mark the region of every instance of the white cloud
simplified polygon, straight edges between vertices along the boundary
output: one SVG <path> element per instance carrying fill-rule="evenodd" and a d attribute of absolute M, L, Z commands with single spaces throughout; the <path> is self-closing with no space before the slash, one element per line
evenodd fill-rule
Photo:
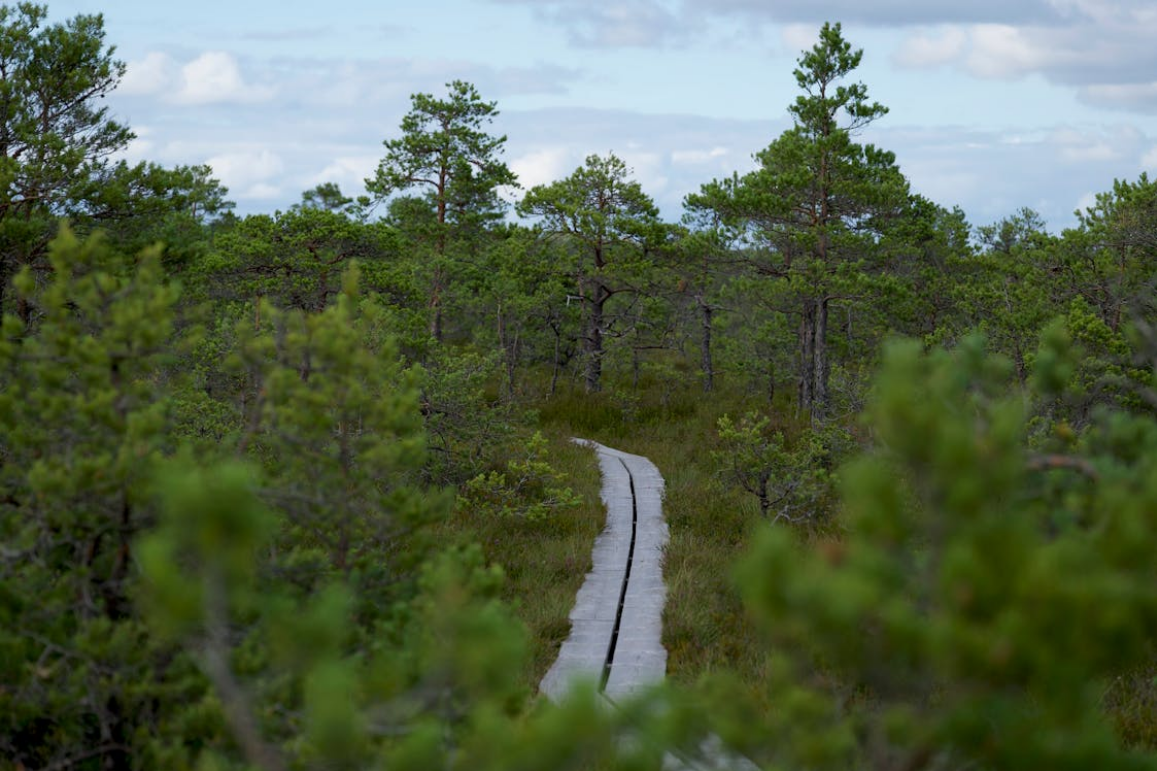
<path fill-rule="evenodd" d="M 251 103 L 269 101 L 276 93 L 272 87 L 247 83 L 236 58 L 232 54 L 221 51 L 207 51 L 180 66 L 168 53 L 150 52 L 142 59 L 130 62 L 118 88 L 117 93 L 133 96 L 158 96 L 167 102 L 190 105 L 202 105 L 222 103 Z"/>
<path fill-rule="evenodd" d="M 1021 22 L 1033 20 L 1049 21 L 1055 18 L 1056 12 L 1051 6 L 1053 0 L 968 0 L 964 2 L 949 2 L 943 0 L 790 0 L 687 0 L 685 4 L 702 13 L 715 15 L 736 14 L 749 19 L 776 22 L 800 22 L 818 24 L 828 20 L 842 20 L 846 23 L 876 26 L 903 26 L 955 22 Z"/>
<path fill-rule="evenodd" d="M 1037 130 L 1035 131 L 1008 133 L 1000 135 L 997 141 L 1003 145 L 1039 145 L 1046 141 L 1050 134 L 1045 131 Z"/>
<path fill-rule="evenodd" d="M 813 24 L 792 23 L 784 25 L 781 30 L 781 40 L 786 49 L 790 51 L 802 51 L 812 49 L 818 41 L 818 28 Z"/>
<path fill-rule="evenodd" d="M 670 183 L 670 179 L 666 172 L 667 166 L 661 153 L 645 150 L 635 146 L 616 154 L 625 162 L 631 171 L 631 179 L 638 182 L 644 191 L 653 197 L 658 197 L 665 193 Z"/>
<path fill-rule="evenodd" d="M 338 184 L 344 193 L 358 195 L 363 188 L 365 179 L 373 175 L 380 160 L 380 156 L 364 155 L 337 157 L 318 173 L 309 178 L 307 187 L 314 187 L 320 184 L 332 182 Z"/>
<path fill-rule="evenodd" d="M 1038 74 L 1050 83 L 1073 88 L 1078 99 L 1090 105 L 1157 114 L 1157 83 L 1152 74 L 1157 68 L 1157 48 L 1151 43 L 1157 35 L 1157 5 L 1150 0 L 1048 0 L 1054 19 L 1035 18 L 1019 24 L 983 21 L 916 30 L 901 41 L 892 58 L 901 67 L 922 68 L 951 64 L 978 78 L 1009 80 Z"/>
<path fill-rule="evenodd" d="M 1136 158 L 1145 140 L 1144 136 L 1133 126 L 1117 126 L 1094 129 L 1077 129 L 1070 127 L 1064 127 L 1054 130 L 1048 140 L 1057 149 L 1060 160 L 1069 163 L 1096 164 L 1119 161 L 1129 158 Z"/>
<path fill-rule="evenodd" d="M 1091 191 L 1111 190 L 1114 179 L 1133 179 L 1140 171 L 1136 162 L 1150 148 L 1157 163 L 1157 144 L 1153 135 L 1147 135 L 1132 125 L 1105 126 L 1059 126 L 1049 130 L 997 132 L 946 128 L 908 129 L 873 129 L 872 141 L 883 147 L 894 149 L 903 172 L 911 179 L 913 189 L 945 206 L 962 205 L 973 225 L 994 222 L 1027 205 L 1039 211 L 1054 232 L 1074 224 L 1074 204 Z"/>
<path fill-rule="evenodd" d="M 1157 11 L 1145 0 L 1047 0 L 1064 18 L 1072 20 L 1086 20 L 1101 25 L 1135 24 L 1157 21 Z"/>
<path fill-rule="evenodd" d="M 1092 144 L 1075 146 L 1071 145 L 1061 148 L 1061 158 L 1066 161 L 1074 163 L 1087 162 L 1099 162 L 1116 160 L 1121 157 L 1120 152 L 1108 144 L 1101 142 Z"/>
<path fill-rule="evenodd" d="M 263 182 L 259 182 L 242 191 L 236 197 L 243 200 L 262 199 L 268 200 L 280 198 L 283 193 L 283 188 L 278 186 Z"/>
<path fill-rule="evenodd" d="M 117 89 L 118 93 L 133 95 L 152 95 L 165 92 L 173 83 L 175 72 L 175 64 L 169 56 L 160 52 L 149 52 L 143 59 L 131 61 L 127 64 L 125 73 Z"/>
<path fill-rule="evenodd" d="M 592 0 L 506 0 L 508 4 L 525 3 L 530 5 L 539 19 L 562 27 L 573 45 L 584 48 L 657 47 L 685 42 L 695 31 L 676 10 L 676 4 L 666 0 L 619 0 L 615 2 L 602 2 Z"/>
<path fill-rule="evenodd" d="M 236 103 L 263 102 L 273 97 L 274 91 L 271 87 L 250 85 L 245 82 L 236 59 L 232 54 L 221 51 L 208 51 L 181 67 L 179 87 L 172 100 L 187 104 L 204 104 L 225 102 Z"/>
<path fill-rule="evenodd" d="M 950 2 L 944 0 L 686 0 L 493 0 L 500 3 L 525 5 L 533 8 L 538 18 L 562 27 L 577 45 L 657 46 L 701 37 L 706 25 L 737 20 L 748 27 L 766 24 L 796 24 L 815 28 L 825 21 L 840 20 L 848 24 L 875 26 L 906 26 L 970 22 L 1025 23 L 1030 22 L 1053 23 L 1060 13 L 1054 6 L 1068 0 L 973 0 Z"/>
<path fill-rule="evenodd" d="M 618 4 L 602 9 L 593 25 L 598 34 L 588 39 L 589 44 L 612 47 L 638 47 L 654 45 L 660 40 L 661 30 L 674 21 L 666 10 L 657 4 L 648 3 L 632 7 Z"/>
<path fill-rule="evenodd" d="M 1157 81 L 1141 83 L 1107 84 L 1096 84 L 1081 87 L 1078 92 L 1081 99 L 1091 104 L 1115 108 L 1139 108 L 1149 112 L 1157 112 Z"/>
<path fill-rule="evenodd" d="M 322 182 L 337 182 L 348 195 L 356 195 L 381 156 L 381 139 L 395 136 L 411 92 L 441 92 L 443 82 L 453 77 L 465 77 L 503 108 L 493 132 L 509 136 L 506 155 L 525 188 L 562 179 L 579 166 L 586 155 L 614 150 L 636 170 L 634 176 L 671 221 L 679 218 L 682 197 L 707 181 L 752 169 L 751 153 L 764 147 L 790 124 L 786 115 L 756 121 L 610 109 L 552 99 L 548 108 L 506 107 L 507 96 L 547 87 L 523 81 L 524 72 L 498 66 L 445 59 L 412 60 L 398 57 L 360 60 L 287 58 L 263 62 L 219 52 L 189 54 L 149 54 L 131 65 L 120 93 L 134 98 L 115 107 L 148 125 L 130 151 L 165 164 L 210 162 L 243 213 L 293 205 L 303 190 Z M 961 204 L 975 222 L 990 222 L 1034 202 L 1056 228 L 1070 223 L 1073 203 L 1090 190 L 1107 190 L 1115 178 L 1132 178 L 1144 167 L 1157 172 L 1157 135 L 1150 126 L 1142 136 L 1082 126 L 1065 133 L 1040 128 L 1044 121 L 1028 121 L 1013 143 L 998 132 L 939 127 L 924 133 L 887 130 L 898 118 L 894 116 L 861 138 L 896 152 L 915 189 L 948 206 Z M 991 52 L 990 76 L 1011 77 L 1035 65 L 1057 74 L 1063 58 L 1048 50 L 1049 36 L 1043 28 L 1002 28 L 988 25 L 976 44 L 973 27 L 907 27 L 917 35 L 906 47 L 912 65 L 948 60 L 963 69 L 980 50 Z M 804 25 L 784 32 L 793 52 L 809 46 L 815 39 L 815 25 Z M 237 108 L 237 101 L 268 99 L 259 110 Z M 571 70 L 559 70 L 555 81 L 564 90 Z M 179 97 L 196 109 L 173 109 Z M 1135 83 L 1121 100 L 1137 99 Z M 1096 83 L 1124 85 L 1106 75 Z"/>
<path fill-rule="evenodd" d="M 677 150 L 671 152 L 671 163 L 679 165 L 687 164 L 694 165 L 706 163 L 713 160 L 722 158 L 730 154 L 730 150 L 725 147 L 717 146 L 709 149 Z"/>
<path fill-rule="evenodd" d="M 972 73 L 980 77 L 999 78 L 1018 77 L 1039 69 L 1049 61 L 1051 55 L 1026 35 L 1023 29 L 1008 25 L 982 24 L 971 27 L 970 46 L 966 59 L 966 66 Z"/>
<path fill-rule="evenodd" d="M 137 125 L 133 129 L 136 136 L 129 143 L 125 149 L 120 153 L 120 157 L 129 163 L 133 164 L 144 161 L 153 160 L 156 144 L 150 137 L 154 132 L 149 126 Z"/>
<path fill-rule="evenodd" d="M 512 160 L 508 165 L 518 177 L 519 184 L 526 190 L 538 185 L 548 184 L 568 176 L 581 162 L 576 152 L 564 147 L 548 147 L 534 150 Z"/>
<path fill-rule="evenodd" d="M 918 68 L 935 67 L 949 63 L 960 58 L 967 46 L 968 35 L 965 29 L 959 26 L 944 26 L 934 32 L 926 31 L 917 32 L 905 39 L 893 56 L 893 61 L 901 67 Z"/>
<path fill-rule="evenodd" d="M 272 181 L 281 175 L 285 168 L 285 163 L 279 155 L 267 149 L 245 150 L 221 154 L 209 158 L 206 162 L 212 167 L 214 176 L 229 188 L 231 196 L 239 199 L 250 198 L 271 198 L 279 194 L 280 190 Z"/>
<path fill-rule="evenodd" d="M 1095 136 L 1069 128 L 1063 128 L 1054 132 L 1050 140 L 1058 147 L 1060 158 L 1068 163 L 1110 161 L 1121 157 L 1121 153 L 1102 137 Z"/>

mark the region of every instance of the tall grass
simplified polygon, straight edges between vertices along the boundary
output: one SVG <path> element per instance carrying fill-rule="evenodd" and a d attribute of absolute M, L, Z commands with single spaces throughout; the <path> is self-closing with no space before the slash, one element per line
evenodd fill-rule
<path fill-rule="evenodd" d="M 444 526 L 444 536 L 457 542 L 481 544 L 488 562 L 500 565 L 505 573 L 503 599 L 509 602 L 529 633 L 530 654 L 522 676 L 528 690 L 533 693 L 557 655 L 559 647 L 570 631 L 569 614 L 583 579 L 590 569 L 594 539 L 602 529 L 605 517 L 599 495 L 600 485 L 598 466 L 592 450 L 572 443 L 568 437 L 557 434 L 548 435 L 550 464 L 567 476 L 567 484 L 584 499 L 581 506 L 557 511 L 544 519 L 534 520 L 480 513 L 459 505 Z"/>

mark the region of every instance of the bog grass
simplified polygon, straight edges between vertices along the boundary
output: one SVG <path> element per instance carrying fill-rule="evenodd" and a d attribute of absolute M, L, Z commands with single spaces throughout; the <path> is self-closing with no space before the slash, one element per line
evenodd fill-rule
<path fill-rule="evenodd" d="M 590 568 L 594 539 L 603 527 L 605 516 L 599 496 L 600 484 L 598 467 L 592 450 L 570 442 L 568 436 L 548 435 L 550 464 L 567 476 L 567 484 L 582 497 L 583 505 L 555 512 L 549 517 L 537 520 L 478 513 L 459 505 L 443 527 L 445 537 L 466 543 L 475 542 L 481 545 L 488 562 L 501 566 L 505 574 L 503 596 L 528 631 L 530 651 L 522 678 L 527 689 L 533 693 L 557 655 L 559 647 L 569 634 L 569 614 L 582 581 Z"/>

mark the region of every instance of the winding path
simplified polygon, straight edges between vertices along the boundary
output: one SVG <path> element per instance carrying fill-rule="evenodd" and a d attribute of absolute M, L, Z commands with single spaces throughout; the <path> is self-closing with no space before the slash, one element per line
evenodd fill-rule
<path fill-rule="evenodd" d="M 665 678 L 667 654 L 661 643 L 662 613 L 666 592 L 662 576 L 662 552 L 668 540 L 668 529 L 661 512 L 664 482 L 657 468 L 647 458 L 618 451 L 588 440 L 574 440 L 596 450 L 603 480 L 602 497 L 607 509 L 607 526 L 595 541 L 592 569 L 579 591 L 571 615 L 571 633 L 539 688 L 551 701 L 560 701 L 576 678 L 599 682 L 599 691 L 612 703 Z M 665 755 L 662 771 L 759 771 L 754 763 L 725 749 L 717 736 L 704 739 L 695 757 L 673 752 Z"/>
<path fill-rule="evenodd" d="M 614 700 L 661 681 L 665 675 L 667 654 L 661 643 L 662 612 L 666 594 L 662 574 L 662 551 L 669 537 L 662 513 L 663 480 L 657 468 L 647 458 L 618 451 L 588 440 L 574 440 L 596 449 L 603 480 L 602 497 L 607 509 L 607 526 L 595 541 L 592 569 L 579 591 L 571 615 L 571 636 L 562 644 L 558 657 L 540 684 L 540 691 L 552 700 L 560 700 L 575 677 L 598 681 L 600 692 Z"/>

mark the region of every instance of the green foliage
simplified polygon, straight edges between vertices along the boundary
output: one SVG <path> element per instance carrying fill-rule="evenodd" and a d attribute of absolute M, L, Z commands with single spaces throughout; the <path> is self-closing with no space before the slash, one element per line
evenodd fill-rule
<path fill-rule="evenodd" d="M 1153 308 L 1152 291 L 1155 277 L 1153 263 L 1157 242 L 1154 220 L 1157 212 L 1157 183 L 1143 173 L 1136 182 L 1115 179 L 1112 191 L 1098 194 L 1094 206 L 1078 213 L 1082 238 L 1066 263 L 1067 272 L 1080 282 L 1073 288 L 1085 295 L 1087 300 L 1098 309 L 1105 323 L 1114 330 L 1120 329 L 1130 314 L 1150 315 Z"/>
<path fill-rule="evenodd" d="M 1101 715 L 1101 683 L 1149 661 L 1157 611 L 1152 561 L 1146 557 L 1157 535 L 1157 491 L 1152 459 L 1122 462 L 1095 450 L 1088 462 L 1107 471 L 1083 489 L 1081 517 L 1065 525 L 1053 517 L 1057 500 L 1033 491 L 1036 473 L 1074 473 L 1077 462 L 1048 470 L 1026 458 L 1024 401 L 1003 394 L 1009 367 L 1007 360 L 986 356 L 979 340 L 971 339 L 952 358 L 942 353 L 926 356 L 912 343 L 892 345 L 886 353 L 871 413 L 880 449 L 849 467 L 843 474 L 849 533 L 843 542 L 822 542 L 811 550 L 800 549 L 787 530 L 768 530 L 759 539 L 740 576 L 749 600 L 783 649 L 811 655 L 791 657 L 790 672 L 816 672 L 812 691 L 838 697 L 840 720 L 857 726 L 857 740 L 822 767 L 981 766 L 989 768 L 1148 768 L 1152 762 L 1120 748 Z M 1140 431 L 1152 436 L 1152 422 L 1119 416 L 1106 426 L 1107 436 Z"/>
<path fill-rule="evenodd" d="M 605 157 L 592 155 L 566 179 L 531 189 L 517 206 L 522 215 L 540 218 L 539 226 L 545 235 L 562 243 L 566 275 L 581 309 L 585 388 L 589 394 L 601 391 L 605 342 L 619 318 L 612 301 L 617 296 L 635 298 L 641 291 L 647 272 L 653 268 L 653 258 L 646 247 L 661 240 L 664 229 L 658 219 L 658 209 L 638 184 L 628 179 L 630 171 L 623 161 L 612 154 Z"/>
<path fill-rule="evenodd" d="M 103 101 L 123 76 L 126 65 L 114 58 L 115 48 L 106 44 L 102 16 L 82 14 L 63 22 L 47 24 L 47 7 L 25 2 L 0 6 L 0 174 L 0 311 L 17 312 L 27 321 L 30 309 L 10 303 L 8 283 L 21 266 L 34 266 L 39 276 L 47 272 L 47 246 L 56 230 L 58 217 L 70 217 L 80 232 L 90 232 L 95 222 L 116 228 L 107 238 L 129 254 L 163 239 L 169 246 L 170 262 L 183 265 L 204 249 L 201 226 L 233 205 L 224 200 L 225 191 L 204 166 L 165 169 L 153 163 L 130 164 L 113 158 L 134 138 L 130 129 L 114 119 Z"/>
<path fill-rule="evenodd" d="M 877 350 L 883 335 L 897 333 L 923 340 L 927 343 L 953 345 L 977 324 L 977 319 L 963 319 L 965 287 L 978 281 L 978 263 L 972 238 L 972 229 L 959 207 L 948 210 L 914 193 L 909 199 L 902 216 L 889 224 L 877 263 L 880 272 L 872 277 L 871 288 L 878 301 L 858 311 L 877 317 L 876 338 L 869 342 L 870 350 Z"/>
<path fill-rule="evenodd" d="M 367 602 L 380 591 L 388 591 L 424 557 L 416 542 L 401 550 L 398 536 L 445 512 L 446 498 L 423 491 L 418 483 L 426 460 L 426 435 L 419 410 L 418 374 L 403 368 L 391 340 L 374 337 L 383 317 L 379 305 L 359 297 L 357 267 L 346 273 L 344 289 L 337 302 L 316 315 L 265 307 L 260 328 L 244 323 L 238 331 L 239 345 L 231 363 L 239 372 L 251 372 L 258 397 L 248 405 L 247 429 L 238 446 L 261 459 L 268 479 L 270 503 L 282 510 L 289 525 L 284 546 L 293 559 L 294 549 L 301 549 L 297 580 L 309 586 L 331 572 L 341 572 L 357 584 Z"/>
<path fill-rule="evenodd" d="M 222 616 L 231 606 L 252 607 L 261 598 L 255 591 L 257 560 L 274 535 L 276 522 L 271 513 L 259 504 L 253 493 L 254 473 L 243 465 L 233 464 L 207 470 L 193 466 L 172 465 L 159 471 L 154 483 L 162 502 L 163 515 L 158 528 L 138 543 L 140 565 L 147 584 L 145 595 L 149 619 L 166 638 L 195 634 L 211 634 L 213 630 L 202 630 L 202 625 L 225 623 Z"/>
<path fill-rule="evenodd" d="M 489 460 L 510 436 L 519 414 L 516 404 L 499 400 L 492 387 L 498 376 L 499 354 L 452 350 L 443 346 L 434 348 L 421 371 L 421 408 L 432 453 L 426 471 L 427 477 L 436 484 L 459 484 L 475 476 L 489 465 Z"/>
<path fill-rule="evenodd" d="M 470 278 L 469 287 L 483 302 L 482 310 L 491 317 L 477 325 L 472 333 L 475 346 L 500 350 L 503 367 L 502 395 L 509 400 L 526 397 L 525 388 L 533 383 L 524 370 L 529 366 L 549 365 L 553 368 L 550 389 L 553 394 L 562 369 L 576 342 L 578 305 L 567 300 L 571 289 L 568 277 L 558 270 L 554 260 L 557 255 L 550 245 L 536 238 L 531 229 L 519 227 L 491 243 Z"/>
<path fill-rule="evenodd" d="M 830 491 L 835 463 L 833 444 L 837 442 L 838 430 L 830 427 L 822 432 L 805 427 L 796 435 L 789 450 L 782 431 L 771 431 L 771 418 L 751 411 L 735 423 L 726 414 L 718 420 L 717 428 L 722 450 L 712 452 L 712 459 L 722 477 L 757 497 L 762 516 L 772 521 L 805 522 L 815 523 L 823 519 L 826 513 L 823 501 Z"/>
<path fill-rule="evenodd" d="M 112 90 L 124 72 L 125 64 L 112 58 L 113 48 L 105 46 L 103 20 L 99 15 L 79 15 L 68 22 L 46 25 L 47 8 L 31 2 L 0 5 L 0 120 L 0 312 L 12 312 L 7 296 L 9 282 L 21 265 L 40 264 L 57 217 L 76 211 L 100 192 L 99 180 L 113 167 L 108 155 L 125 147 L 133 136 L 129 129 L 114 121 L 98 100 Z"/>
<path fill-rule="evenodd" d="M 500 589 L 501 596 L 527 630 L 529 655 L 522 661 L 519 679 L 527 693 L 533 693 L 555 658 L 570 629 L 569 615 L 576 595 L 590 566 L 593 541 L 606 522 L 601 500 L 599 470 L 588 448 L 574 444 L 569 435 L 556 429 L 545 433 L 545 452 L 555 473 L 566 478 L 566 486 L 574 492 L 579 504 L 555 509 L 548 517 L 531 520 L 525 517 L 481 516 L 473 506 L 460 505 L 436 528 L 434 537 L 439 544 L 480 544 L 487 563 L 501 566 L 504 576 Z M 499 459 L 509 460 L 509 452 L 518 453 L 520 438 L 516 438 Z"/>
<path fill-rule="evenodd" d="M 393 234 L 383 225 L 354 221 L 339 211 L 318 207 L 301 207 L 271 215 L 250 215 L 216 237 L 213 251 L 197 264 L 195 273 L 199 283 L 205 283 L 213 296 L 245 299 L 267 298 L 278 306 L 316 312 L 325 309 L 341 292 L 342 275 L 354 260 L 364 265 L 369 289 L 385 292 L 395 289 L 397 283 L 382 266 L 394 249 Z"/>
<path fill-rule="evenodd" d="M 801 56 L 795 76 L 802 93 L 790 108 L 795 124 L 755 157 L 760 167 L 748 174 L 712 182 L 687 199 L 689 209 L 716 212 L 722 221 L 748 238 L 758 249 L 752 255 L 757 274 L 774 279 L 778 305 L 798 308 L 797 372 L 799 408 L 815 422 L 828 416 L 831 401 L 830 392 L 829 318 L 836 298 L 862 296 L 869 285 L 864 257 L 874 253 L 887 223 L 901 211 L 908 198 L 907 183 L 895 163 L 895 154 L 853 141 L 853 133 L 886 113 L 884 106 L 868 101 L 866 86 L 842 83 L 858 66 L 863 55 L 843 39 L 840 25 L 824 24 L 818 44 Z"/>
<path fill-rule="evenodd" d="M 398 193 L 420 190 L 420 197 L 396 198 L 390 211 L 406 215 L 398 218 L 408 224 L 412 243 L 422 248 L 421 259 L 416 263 L 426 287 L 431 337 L 442 340 L 443 308 L 462 272 L 462 263 L 476 261 L 479 244 L 487 229 L 501 218 L 506 205 L 498 195 L 498 187 L 516 185 L 516 177 L 501 159 L 506 138 L 488 135 L 484 129 L 498 113 L 495 103 L 483 101 L 473 85 L 457 79 L 447 84 L 448 98 L 439 100 L 428 94 L 413 94 L 411 111 L 402 119 L 400 137 L 384 140 L 386 152 L 373 177 L 366 180 L 366 188 L 379 202 Z"/>
<path fill-rule="evenodd" d="M 26 268 L 14 281 L 18 300 L 35 322 L 31 327 L 16 315 L 4 315 L 0 346 L 0 530 L 4 546 L 0 564 L 0 649 L 6 687 L 0 693 L 0 755 L 30 765 L 51 765 L 81 746 L 103 753 L 124 752 L 135 730 L 146 730 L 156 717 L 148 704 L 152 644 L 132 615 L 133 540 L 154 518 L 145 488 L 151 472 L 166 448 L 167 400 L 156 379 L 161 363 L 171 354 L 175 289 L 163 283 L 158 249 L 143 252 L 133 269 L 97 237 L 80 243 L 65 227 L 50 249 L 51 283 L 40 289 Z"/>
<path fill-rule="evenodd" d="M 249 766 L 274 769 L 318 764 L 334 768 L 363 768 L 412 752 L 419 735 L 430 753 L 446 755 L 466 727 L 465 712 L 489 703 L 500 715 L 519 702 L 516 673 L 524 642 L 504 609 L 492 599 L 501 576 L 482 564 L 478 550 L 445 553 L 422 568 L 417 597 L 399 619 L 382 612 L 387 608 L 359 609 L 359 587 L 339 573 L 313 593 L 301 597 L 279 574 L 293 562 L 273 547 L 275 525 L 292 530 L 294 525 L 261 503 L 255 490 L 260 474 L 246 466 L 227 464 L 203 470 L 176 465 L 158 483 L 164 514 L 159 528 L 140 543 L 148 621 L 163 635 L 178 638 L 220 696 L 217 707 L 233 741 L 184 746 L 184 763 L 233 763 L 240 756 Z M 170 762 L 183 754 L 176 743 L 163 748 Z M 181 737 L 157 737 L 161 746 Z"/>
<path fill-rule="evenodd" d="M 303 192 L 301 202 L 297 208 L 311 208 L 334 212 L 346 213 L 356 211 L 355 201 L 342 193 L 339 184 L 330 182 L 320 184 L 309 190 Z"/>
<path fill-rule="evenodd" d="M 131 166 L 121 161 L 100 181 L 101 199 L 98 205 L 73 214 L 76 225 L 89 229 L 97 223 L 118 248 L 130 254 L 161 242 L 164 246 L 163 260 L 169 274 L 184 273 L 209 253 L 214 231 L 231 219 L 234 203 L 226 199 L 227 190 L 213 175 L 208 165 L 180 166 L 170 169 L 150 162 Z"/>
<path fill-rule="evenodd" d="M 581 436 L 621 436 L 628 427 L 622 407 L 614 403 L 610 397 L 601 394 L 591 395 L 579 392 L 569 391 L 556 395 L 539 409 L 540 418 L 544 423 L 558 422 Z"/>
<path fill-rule="evenodd" d="M 877 103 L 868 103 L 867 88 L 861 83 L 835 86 L 834 93 L 830 88 L 859 67 L 863 53 L 861 49 L 853 51 L 850 43 L 843 39 L 841 24 L 824 23 L 819 32 L 819 40 L 812 50 L 804 52 L 798 61 L 799 66 L 793 73 L 799 87 L 806 94 L 797 97 L 795 102 L 789 109 L 798 125 L 818 136 L 827 137 L 837 131 L 837 117 L 840 112 L 846 113 L 846 131 L 852 131 L 887 113 L 887 108 Z"/>
<path fill-rule="evenodd" d="M 3 141 L 0 146 L 0 222 L 43 210 L 59 216 L 94 192 L 89 186 L 110 166 L 109 154 L 124 148 L 133 136 L 129 129 L 110 119 L 109 108 L 96 101 L 109 93 L 124 74 L 125 65 L 113 58 L 113 48 L 105 45 L 103 23 L 101 15 L 79 15 L 64 23 L 46 24 L 47 7 L 27 2 L 0 6 L 0 70 L 5 73 L 0 88 Z"/>
<path fill-rule="evenodd" d="M 448 99 L 437 99 L 429 94 L 416 94 L 411 97 L 412 107 L 400 124 L 402 137 L 385 140 L 386 153 L 373 177 L 367 180 L 367 190 L 380 197 L 417 187 L 424 191 L 440 225 L 452 222 L 460 227 L 466 225 L 470 218 L 492 216 L 503 207 L 496 195 L 496 187 L 514 183 L 514 176 L 500 159 L 506 137 L 492 137 L 482 129 L 499 113 L 494 102 L 484 102 L 471 84 L 459 80 L 447 83 Z"/>
<path fill-rule="evenodd" d="M 4 319 L 0 455 L 5 491 L 0 520 L 5 542 L 0 578 L 4 682 L 2 744 L 5 757 L 32 767 L 63 763 L 79 755 L 130 765 L 177 767 L 245 763 L 266 769 L 307 762 L 355 768 L 398 750 L 397 735 L 428 726 L 460 726 L 466 713 L 491 702 L 504 714 L 522 702 L 522 635 L 494 599 L 499 581 L 475 549 L 436 555 L 424 525 L 446 514 L 452 497 L 423 484 L 427 445 L 416 372 L 404 369 L 388 337 L 389 313 L 359 295 L 354 271 L 336 303 L 317 315 L 264 307 L 259 316 L 239 318 L 213 349 L 217 363 L 246 381 L 237 420 L 212 443 L 162 459 L 179 445 L 166 420 L 172 393 L 190 393 L 185 382 L 169 373 L 174 353 L 189 349 L 173 340 L 175 291 L 162 283 L 159 250 L 145 252 L 134 270 L 96 238 L 81 244 L 66 231 L 51 248 L 52 282 L 43 289 L 22 275 L 15 285 L 36 323 L 31 327 L 12 314 Z M 212 460 L 232 452 L 253 457 L 260 465 Z M 454 744 L 439 727 L 439 753 Z M 196 431 L 197 413 L 181 419 Z M 534 460 L 517 469 L 539 472 Z"/>
<path fill-rule="evenodd" d="M 566 476 L 555 469 L 546 458 L 547 441 L 541 432 L 535 432 L 528 441 L 522 456 L 508 461 L 504 472 L 492 471 L 481 474 L 468 481 L 459 497 L 458 505 L 480 513 L 535 520 L 545 518 L 562 509 L 578 506 L 581 501 L 570 488 L 565 486 Z"/>
<path fill-rule="evenodd" d="M 630 248 L 648 235 L 647 231 L 655 226 L 658 212 L 650 198 L 643 193 L 639 184 L 628 180 L 630 171 L 622 160 L 612 154 L 605 157 L 592 155 L 566 179 L 547 185 L 538 186 L 527 193 L 518 208 L 525 214 L 542 217 L 544 228 L 551 233 L 565 233 L 596 249 Z"/>

